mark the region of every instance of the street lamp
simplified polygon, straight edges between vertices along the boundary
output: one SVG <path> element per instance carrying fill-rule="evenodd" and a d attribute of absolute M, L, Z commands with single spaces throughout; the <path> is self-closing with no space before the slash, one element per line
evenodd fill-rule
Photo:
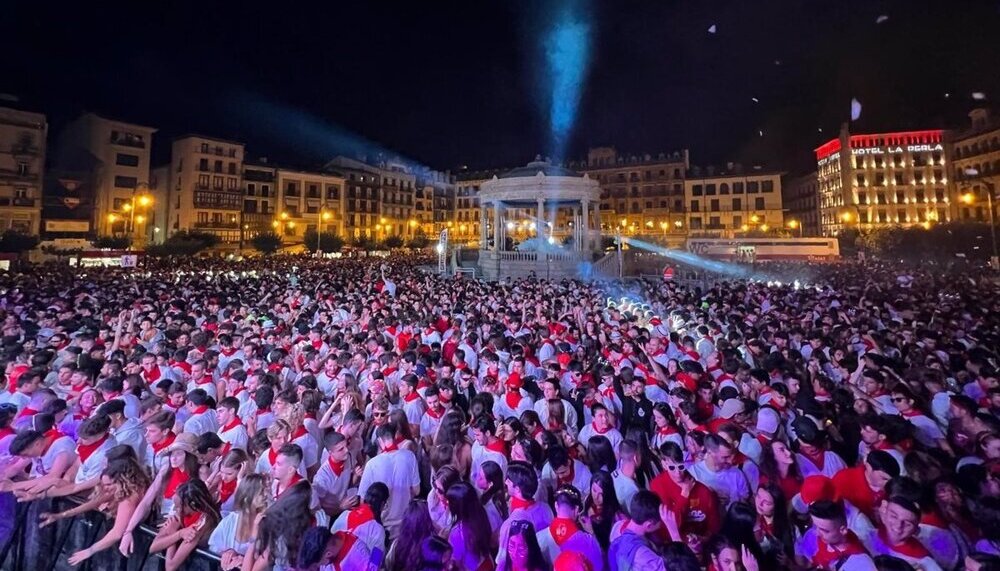
<path fill-rule="evenodd" d="M 991 261 L 991 267 L 995 269 L 1000 269 L 1000 253 L 998 253 L 998 248 L 994 215 L 993 199 L 993 195 L 995 188 L 993 184 L 985 180 L 982 181 L 987 188 L 987 203 L 989 210 L 989 221 L 993 253 Z M 966 204 L 972 205 L 976 200 L 974 192 L 969 192 L 961 195 L 961 201 Z M 968 169 L 971 171 L 976 169 Z M 974 174 L 978 174 L 977 170 Z"/>
<path fill-rule="evenodd" d="M 321 246 L 321 237 L 324 221 L 328 221 L 332 219 L 332 213 L 321 208 L 318 213 L 317 235 L 316 248 L 316 253 L 317 257 L 322 257 Z"/>
<path fill-rule="evenodd" d="M 798 229 L 799 231 L 799 236 L 801 239 L 802 235 L 802 226 L 800 222 L 796 220 L 793 219 L 788 222 L 788 227 L 793 230 Z"/>

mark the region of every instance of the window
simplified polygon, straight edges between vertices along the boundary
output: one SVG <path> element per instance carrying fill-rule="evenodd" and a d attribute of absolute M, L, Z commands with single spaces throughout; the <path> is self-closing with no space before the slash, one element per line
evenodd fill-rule
<path fill-rule="evenodd" d="M 680 169 L 675 168 L 673 172 L 673 178 L 681 178 Z"/>
<path fill-rule="evenodd" d="M 747 181 L 747 193 L 758 193 L 759 189 L 759 181 Z"/>
<path fill-rule="evenodd" d="M 223 177 L 219 176 L 215 176 L 214 178 L 213 176 L 213 188 L 217 190 L 221 190 L 223 189 L 224 181 Z"/>
<path fill-rule="evenodd" d="M 743 194 L 744 192 L 744 183 L 742 182 L 734 182 L 732 188 L 733 195 L 734 194 Z"/>
<path fill-rule="evenodd" d="M 690 224 L 692 230 L 698 230 L 702 229 L 702 217 L 692 217 Z"/>
<path fill-rule="evenodd" d="M 207 224 L 209 219 L 208 217 L 208 213 L 206 212 L 197 212 L 197 222 L 200 224 Z"/>
<path fill-rule="evenodd" d="M 286 187 L 286 195 L 291 196 L 297 196 L 297 186 L 295 182 L 287 182 Z"/>
<path fill-rule="evenodd" d="M 721 222 L 720 217 L 716 216 L 712 216 L 709 220 L 709 224 L 710 228 L 721 228 L 722 226 Z"/>
<path fill-rule="evenodd" d="M 733 198 L 732 201 L 732 210 L 737 211 L 743 210 L 742 209 L 742 199 L 740 198 Z"/>
<path fill-rule="evenodd" d="M 223 171 L 223 162 L 220 160 L 216 160 L 214 163 L 214 172 L 218 173 L 222 173 Z"/>
<path fill-rule="evenodd" d="M 916 167 L 925 166 L 925 158 L 918 154 L 914 154 L 913 157 L 913 166 Z"/>
<path fill-rule="evenodd" d="M 935 192 L 935 201 L 940 203 L 944 201 L 944 190 L 942 189 L 936 189 Z"/>
<path fill-rule="evenodd" d="M 675 199 L 674 202 L 674 207 L 673 209 L 677 212 L 683 212 L 683 201 L 679 199 Z"/>
<path fill-rule="evenodd" d="M 919 203 L 924 203 L 925 201 L 925 193 L 924 189 L 918 189 L 916 192 L 916 201 Z"/>
<path fill-rule="evenodd" d="M 127 202 L 127 200 L 122 198 L 114 198 L 113 201 L 113 210 L 121 210 L 122 206 Z"/>
<path fill-rule="evenodd" d="M 228 166 L 228 174 L 235 175 L 236 173 L 236 163 L 234 162 L 230 162 Z"/>
<path fill-rule="evenodd" d="M 209 147 L 208 143 L 202 143 L 201 146 L 201 152 L 204 153 L 208 153 L 209 151 Z"/>
<path fill-rule="evenodd" d="M 209 169 L 208 163 L 208 159 L 204 158 L 201 158 L 199 162 L 199 170 L 202 171 L 208 171 Z"/>
<path fill-rule="evenodd" d="M 237 189 L 237 179 L 231 177 L 227 179 L 228 181 L 227 185 L 229 190 L 233 190 Z"/>
<path fill-rule="evenodd" d="M 868 202 L 868 197 L 866 193 L 860 192 L 858 194 L 858 203 L 861 204 L 867 204 Z"/>
<path fill-rule="evenodd" d="M 712 199 L 710 203 L 710 210 L 714 212 L 718 212 L 720 209 L 720 200 L 718 199 Z"/>
<path fill-rule="evenodd" d="M 924 182 L 924 176 L 922 172 L 918 171 L 917 170 L 914 174 L 914 179 L 916 184 L 923 184 Z"/>
<path fill-rule="evenodd" d="M 135 155 L 120 153 L 116 153 L 116 164 L 123 166 L 130 166 L 134 167 L 139 165 L 139 157 Z"/>
<path fill-rule="evenodd" d="M 774 191 L 774 182 L 771 180 L 765 180 L 761 182 L 761 190 L 765 193 L 769 193 Z"/>
<path fill-rule="evenodd" d="M 720 195 L 726 195 L 730 194 L 730 188 L 728 183 L 721 183 L 719 187 L 719 191 Z"/>
<path fill-rule="evenodd" d="M 897 204 L 898 203 L 904 203 L 905 199 L 905 192 L 903 191 L 897 191 L 895 194 Z"/>
<path fill-rule="evenodd" d="M 654 208 L 653 207 L 653 202 L 651 201 L 646 201 L 645 206 L 645 208 L 650 209 Z"/>
<path fill-rule="evenodd" d="M 308 188 L 308 197 L 313 198 L 319 198 L 319 188 L 317 184 L 310 184 Z"/>
<path fill-rule="evenodd" d="M 857 174 L 856 177 L 857 187 L 861 187 L 865 186 L 865 178 L 864 174 Z"/>
<path fill-rule="evenodd" d="M 736 228 L 740 228 L 742 225 L 742 216 L 740 215 L 736 215 L 738 216 L 733 216 L 733 227 Z"/>
<path fill-rule="evenodd" d="M 699 212 L 699 201 L 695 200 L 691 201 L 691 206 L 690 208 L 691 212 Z"/>
<path fill-rule="evenodd" d="M 697 185 L 693 185 L 692 190 L 692 195 L 695 196 L 702 196 L 703 194 L 703 186 L 699 184 Z"/>
<path fill-rule="evenodd" d="M 875 185 L 878 186 L 885 186 L 885 177 L 884 173 L 876 173 L 875 180 Z"/>
<path fill-rule="evenodd" d="M 137 185 L 138 181 L 136 177 L 120 176 L 115 176 L 114 181 L 114 186 L 117 188 L 121 188 L 134 189 Z"/>
<path fill-rule="evenodd" d="M 886 204 L 886 197 L 885 193 L 881 192 L 880 192 L 876 194 L 876 203 L 880 205 L 882 205 Z"/>
<path fill-rule="evenodd" d="M 269 185 L 265 184 L 261 184 L 261 195 L 262 197 L 266 197 L 270 196 L 270 189 Z"/>
<path fill-rule="evenodd" d="M 713 182 L 713 184 L 706 184 L 705 189 L 705 194 L 708 196 L 712 196 L 716 195 L 716 186 Z"/>
<path fill-rule="evenodd" d="M 908 221 L 907 214 L 905 209 L 897 209 L 897 222 L 904 223 Z"/>
<path fill-rule="evenodd" d="M 198 187 L 207 189 L 209 185 L 209 175 L 205 174 L 198 175 Z"/>
<path fill-rule="evenodd" d="M 903 173 L 894 173 L 894 178 L 895 184 L 900 185 L 906 184 L 904 182 L 904 180 Z"/>
<path fill-rule="evenodd" d="M 335 185 L 328 185 L 326 191 L 326 198 L 338 200 L 339 198 L 339 186 Z"/>
<path fill-rule="evenodd" d="M 754 208 L 760 210 L 766 209 L 765 208 L 765 199 L 762 197 L 756 197 L 755 200 L 755 204 Z"/>

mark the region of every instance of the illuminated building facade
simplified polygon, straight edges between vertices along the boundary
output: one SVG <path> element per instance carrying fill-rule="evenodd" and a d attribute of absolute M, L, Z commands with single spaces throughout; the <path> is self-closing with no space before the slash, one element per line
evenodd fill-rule
<path fill-rule="evenodd" d="M 989 205 L 988 192 L 993 192 L 994 220 L 996 216 L 996 207 L 999 202 L 996 198 L 997 189 L 1000 185 L 1000 118 L 992 116 L 987 109 L 977 109 L 970 112 L 971 125 L 965 129 L 950 132 L 948 137 L 955 194 L 954 211 L 957 219 L 984 222 L 989 221 Z"/>
<path fill-rule="evenodd" d="M 782 205 L 781 179 L 782 173 L 753 171 L 749 173 L 743 173 L 734 168 L 732 172 L 717 173 L 714 169 L 702 169 L 694 168 L 688 174 L 684 182 L 688 235 L 694 237 L 730 238 L 749 233 L 769 232 L 781 229 L 784 223 Z"/>
<path fill-rule="evenodd" d="M 0 232 L 12 230 L 31 235 L 39 234 L 42 205 L 42 189 L 48 127 L 46 117 L 41 114 L 0 107 Z"/>
<path fill-rule="evenodd" d="M 890 225 L 922 225 L 927 227 L 936 222 L 946 222 L 952 220 L 948 181 L 948 167 L 942 130 L 933 130 L 857 135 L 850 135 L 845 124 L 839 136 L 816 149 L 821 232 L 824 236 L 833 236 L 848 228 L 868 228 Z"/>
<path fill-rule="evenodd" d="M 174 139 L 172 144 L 169 180 L 166 186 L 167 216 L 166 237 L 183 230 L 211 233 L 217 236 L 222 247 L 235 247 L 241 240 L 241 220 L 244 190 L 242 180 L 244 157 L 244 143 L 198 135 L 187 135 Z"/>
<path fill-rule="evenodd" d="M 785 226 L 790 232 L 792 236 L 815 237 L 820 235 L 819 183 L 817 171 L 809 174 L 788 179 L 783 185 L 783 206 L 785 210 Z"/>

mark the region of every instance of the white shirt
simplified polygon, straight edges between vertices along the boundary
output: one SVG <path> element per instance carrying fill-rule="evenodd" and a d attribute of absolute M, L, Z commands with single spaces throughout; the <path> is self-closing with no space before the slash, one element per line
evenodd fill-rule
<path fill-rule="evenodd" d="M 546 562 L 551 565 L 563 550 L 580 553 L 590 562 L 592 571 L 604 571 L 604 557 L 600 545 L 594 536 L 580 529 L 565 540 L 562 545 L 557 545 L 553 537 L 550 525 L 537 533 L 536 537 Z"/>
<path fill-rule="evenodd" d="M 52 469 L 58 457 L 63 454 L 67 454 L 71 457 L 75 456 L 75 444 L 72 439 L 66 436 L 62 436 L 53 441 L 42 456 L 34 459 L 32 472 L 32 476 L 39 477 L 47 475 Z"/>
<path fill-rule="evenodd" d="M 638 487 L 634 479 L 627 476 L 619 470 L 615 470 L 612 474 L 613 483 L 617 497 L 621 506 L 628 512 L 628 508 L 631 504 L 631 500 L 638 491 Z"/>
<path fill-rule="evenodd" d="M 367 462 L 364 469 L 358 491 L 359 496 L 363 497 L 371 485 L 377 482 L 385 483 L 389 490 L 389 498 L 384 512 L 383 521 L 385 527 L 391 532 L 401 523 L 403 514 L 414 496 L 413 489 L 419 487 L 420 481 L 419 472 L 415 455 L 408 450 L 397 450 L 389 453 L 381 452 Z"/>
<path fill-rule="evenodd" d="M 565 399 L 561 399 L 563 404 L 565 425 L 573 432 L 577 431 L 578 423 L 577 412 L 575 408 L 570 402 Z M 538 415 L 543 425 L 547 426 L 549 421 L 549 416 L 548 401 L 544 398 L 534 403 L 533 408 Z"/>
<path fill-rule="evenodd" d="M 615 428 L 611 428 L 603 433 L 597 432 L 594 428 L 593 423 L 587 423 L 580 431 L 578 439 L 580 443 L 587 447 L 589 440 L 592 436 L 605 436 L 610 442 L 613 450 L 617 456 L 619 446 L 623 439 L 621 433 Z"/>
<path fill-rule="evenodd" d="M 492 461 L 497 463 L 505 475 L 508 462 L 507 457 L 502 453 L 488 448 L 475 441 L 472 446 L 471 455 L 471 482 L 477 481 L 478 474 L 482 473 L 482 465 L 487 461 Z"/>
<path fill-rule="evenodd" d="M 340 475 L 335 474 L 327 458 L 320 462 L 320 466 L 314 477 L 313 487 L 321 501 L 321 504 L 328 504 L 340 501 L 347 497 L 353 469 L 353 462 L 349 454 Z"/>
<path fill-rule="evenodd" d="M 223 517 L 212 533 L 209 539 L 209 549 L 214 553 L 220 555 L 228 550 L 232 550 L 243 556 L 250 548 L 252 542 L 237 542 L 236 535 L 239 524 L 240 513 L 233 512 Z"/>
<path fill-rule="evenodd" d="M 830 451 L 825 451 L 823 466 L 822 470 L 813 463 L 813 462 L 803 455 L 798 453 L 796 455 L 796 460 L 803 478 L 813 475 L 820 474 L 831 478 L 841 470 L 846 468 L 846 464 L 841 457 L 834 452 Z"/>
<path fill-rule="evenodd" d="M 737 468 L 731 467 L 715 472 L 711 471 L 702 460 L 689 466 L 688 471 L 694 478 L 714 491 L 718 495 L 721 505 L 727 506 L 733 502 L 749 500 L 751 492 L 745 475 Z"/>
<path fill-rule="evenodd" d="M 80 484 L 89 480 L 99 477 L 107 465 L 106 453 L 117 444 L 115 437 L 109 436 L 99 447 L 90 454 L 86 460 L 80 459 L 81 463 L 76 473 L 74 484 Z"/>
<path fill-rule="evenodd" d="M 302 449 L 303 455 L 303 460 L 302 464 L 309 470 L 319 462 L 319 447 L 312 435 L 307 430 L 304 434 L 292 440 L 291 443 L 297 445 Z"/>
<path fill-rule="evenodd" d="M 135 418 L 126 418 L 123 424 L 118 429 L 112 428 L 111 432 L 117 444 L 124 444 L 129 446 L 135 451 L 137 458 L 145 458 L 146 454 L 146 450 L 149 446 L 144 437 L 144 429 L 140 421 Z"/>
<path fill-rule="evenodd" d="M 194 414 L 184 422 L 184 431 L 191 433 L 197 436 L 210 432 L 217 432 L 219 428 L 217 418 L 214 410 L 209 409 L 203 413 Z"/>
<path fill-rule="evenodd" d="M 228 443 L 231 449 L 237 449 L 248 450 L 249 437 L 245 426 L 241 423 L 225 431 L 225 427 L 220 428 L 218 434 L 220 438 L 224 443 Z"/>
<path fill-rule="evenodd" d="M 374 520 L 370 520 L 359 525 L 350 531 L 347 526 L 348 517 L 351 511 L 344 511 L 339 515 L 330 528 L 333 532 L 345 530 L 353 533 L 362 541 L 366 544 L 370 551 L 380 550 L 385 553 L 386 533 L 384 527 L 378 522 Z"/>
<path fill-rule="evenodd" d="M 140 419 L 141 417 L 141 403 L 137 397 L 130 393 L 125 393 L 114 398 L 125 402 L 124 414 L 127 418 Z"/>

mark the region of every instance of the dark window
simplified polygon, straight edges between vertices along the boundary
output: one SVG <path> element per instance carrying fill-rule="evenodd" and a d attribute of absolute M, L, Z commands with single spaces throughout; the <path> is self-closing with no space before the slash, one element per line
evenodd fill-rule
<path fill-rule="evenodd" d="M 201 158 L 199 162 L 199 170 L 202 171 L 208 171 L 209 169 L 208 163 L 208 159 L 204 158 Z"/>
<path fill-rule="evenodd" d="M 699 212 L 699 201 L 695 200 L 694 200 L 690 202 L 691 206 L 691 212 Z"/>
<path fill-rule="evenodd" d="M 744 192 L 744 183 L 742 182 L 734 182 L 733 185 L 732 189 L 733 194 L 743 194 Z"/>
<path fill-rule="evenodd" d="M 710 228 L 714 228 L 715 229 L 721 228 L 721 222 L 720 217 L 716 216 L 712 216 L 709 220 L 709 224 Z"/>
<path fill-rule="evenodd" d="M 742 209 L 742 199 L 740 198 L 733 198 L 732 201 L 732 209 L 735 211 L 741 211 Z"/>
<path fill-rule="evenodd" d="M 721 183 L 719 187 L 719 194 L 722 195 L 726 195 L 730 194 L 730 188 L 728 183 Z"/>
<path fill-rule="evenodd" d="M 136 177 L 120 176 L 115 176 L 114 181 L 114 186 L 117 188 L 123 188 L 132 189 L 136 187 L 138 181 Z"/>
<path fill-rule="evenodd" d="M 201 146 L 201 152 L 204 153 L 208 153 L 209 151 L 209 147 L 208 143 L 202 143 Z"/>
<path fill-rule="evenodd" d="M 229 162 L 229 167 L 228 174 L 231 174 L 235 175 L 236 173 L 236 163 L 231 162 L 230 164 Z"/>
<path fill-rule="evenodd" d="M 755 209 L 761 210 L 765 208 L 765 199 L 762 197 L 756 197 L 755 200 Z"/>
<path fill-rule="evenodd" d="M 705 189 L 705 195 L 709 196 L 713 196 L 716 195 L 716 186 L 713 182 L 713 184 L 706 184 Z"/>
<path fill-rule="evenodd" d="M 695 230 L 699 230 L 702 229 L 702 218 L 700 217 L 692 217 L 691 220 L 691 229 Z"/>
<path fill-rule="evenodd" d="M 116 164 L 124 166 L 138 166 L 139 162 L 139 157 L 135 155 L 118 153 L 116 155 Z"/>
<path fill-rule="evenodd" d="M 857 186 L 862 187 L 860 186 L 864 186 L 865 182 L 865 178 L 864 174 L 857 174 L 856 176 Z"/>
<path fill-rule="evenodd" d="M 216 177 L 213 177 L 213 188 L 215 189 L 219 189 L 219 190 L 223 189 L 224 182 L 223 181 L 223 177 L 218 176 L 214 176 Z"/>
<path fill-rule="evenodd" d="M 894 176 L 895 184 L 899 185 L 903 185 L 904 184 L 904 180 L 903 173 L 894 173 Z"/>
<path fill-rule="evenodd" d="M 223 162 L 220 160 L 216 160 L 214 164 L 214 172 L 219 173 L 223 172 Z"/>
<path fill-rule="evenodd" d="M 198 187 L 207 189 L 209 185 L 209 175 L 205 174 L 201 174 L 198 178 Z"/>
<path fill-rule="evenodd" d="M 339 199 L 339 187 L 335 185 L 327 185 L 327 199 Z"/>
<path fill-rule="evenodd" d="M 875 180 L 875 185 L 878 186 L 885 186 L 885 177 L 884 173 L 876 173 Z"/>
<path fill-rule="evenodd" d="M 695 196 L 702 196 L 703 194 L 703 186 L 701 185 L 693 185 L 692 190 L 692 195 Z"/>
<path fill-rule="evenodd" d="M 720 203 L 719 199 L 712 199 L 710 203 L 710 210 L 714 212 L 718 212 L 720 209 Z"/>
<path fill-rule="evenodd" d="M 765 193 L 769 193 L 774 191 L 774 184 L 772 180 L 765 180 L 761 182 L 761 190 Z"/>
<path fill-rule="evenodd" d="M 759 190 L 759 181 L 747 181 L 747 193 L 757 193 Z"/>

